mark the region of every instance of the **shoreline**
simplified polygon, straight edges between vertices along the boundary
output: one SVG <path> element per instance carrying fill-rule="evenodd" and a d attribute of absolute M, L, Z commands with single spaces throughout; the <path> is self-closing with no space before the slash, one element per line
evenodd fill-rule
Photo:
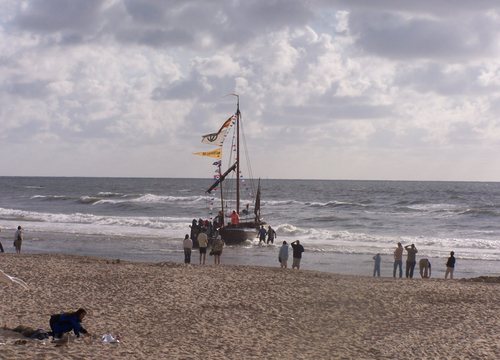
<path fill-rule="evenodd" d="M 287 359 L 336 358 L 479 358 L 493 359 L 500 357 L 500 347 L 495 330 L 500 322 L 500 284 L 469 281 L 433 279 L 425 280 L 395 280 L 391 278 L 334 274 L 316 271 L 283 269 L 241 265 L 193 266 L 167 262 L 155 263 L 116 261 L 86 256 L 55 254 L 1 254 L 0 268 L 8 274 L 21 278 L 29 284 L 29 290 L 10 284 L 0 283 L 2 298 L 0 305 L 1 326 L 11 328 L 21 325 L 47 329 L 50 314 L 85 307 L 89 313 L 82 324 L 95 336 L 89 339 L 78 339 L 70 336 L 67 346 L 56 347 L 51 341 L 27 340 L 26 344 L 16 346 L 13 339 L 0 333 L 0 350 L 6 359 L 27 358 L 110 359 L 191 358 L 223 359 L 240 358 L 283 358 Z M 122 341 L 118 344 L 102 344 L 100 337 L 107 333 L 120 334 Z"/>
<path fill-rule="evenodd" d="M 119 248 L 113 247 L 106 250 L 92 246 L 93 242 L 83 245 L 81 241 L 75 241 L 72 248 L 66 248 L 43 250 L 39 247 L 36 241 L 26 242 L 23 246 L 23 254 L 59 254 L 94 257 L 110 260 L 118 259 L 135 262 L 148 263 L 169 262 L 183 265 L 184 258 L 181 241 L 176 239 L 175 246 L 170 245 L 167 249 L 136 250 L 131 253 L 123 251 Z M 311 251 L 306 248 L 301 264 L 301 269 L 318 271 L 333 274 L 364 276 L 373 276 L 373 254 L 351 254 Z M 225 247 L 221 259 L 222 264 L 235 265 L 261 266 L 272 268 L 279 268 L 278 258 L 279 245 L 271 246 L 255 246 L 235 246 Z M 454 278 L 473 278 L 481 276 L 500 276 L 500 262 L 495 260 L 461 259 L 458 254 Z M 442 258 L 417 255 L 417 263 L 414 273 L 414 278 L 420 278 L 418 260 L 425 257 L 431 261 L 432 267 L 432 279 L 444 278 L 446 258 Z M 393 268 L 392 255 L 382 255 L 381 270 L 381 277 L 392 278 Z M 191 262 L 198 265 L 199 259 L 199 253 L 197 249 L 193 249 Z M 213 257 L 206 254 L 206 264 L 213 264 Z M 4 246 L 5 250 L 9 253 L 14 253 L 13 248 Z M 291 267 L 292 257 L 290 248 L 290 255 L 287 266 Z M 405 277 L 405 256 L 403 262 L 403 277 Z"/>

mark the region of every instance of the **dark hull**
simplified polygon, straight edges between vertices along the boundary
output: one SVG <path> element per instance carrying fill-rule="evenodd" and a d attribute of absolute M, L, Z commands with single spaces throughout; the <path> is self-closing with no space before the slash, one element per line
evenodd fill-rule
<path fill-rule="evenodd" d="M 243 224 L 233 225 L 228 225 L 218 230 L 222 239 L 226 245 L 234 245 L 241 244 L 248 240 L 252 241 L 257 237 L 258 233 L 258 225 L 255 223 L 247 223 Z"/>

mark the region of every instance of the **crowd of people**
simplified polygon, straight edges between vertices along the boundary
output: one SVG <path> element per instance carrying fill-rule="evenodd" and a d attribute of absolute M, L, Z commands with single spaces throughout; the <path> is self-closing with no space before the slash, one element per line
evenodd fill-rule
<path fill-rule="evenodd" d="M 220 236 L 216 235 L 214 238 L 210 239 L 208 233 L 202 230 L 197 233 L 196 240 L 196 246 L 199 251 L 199 264 L 203 266 L 206 262 L 207 249 L 211 244 L 211 249 L 209 255 L 214 257 L 214 264 L 216 265 L 220 264 L 220 258 L 222 254 L 224 243 Z M 184 264 L 191 264 L 191 259 L 192 251 L 194 247 L 194 242 L 190 236 L 191 235 L 186 234 L 183 241 L 184 259 Z"/>
<path fill-rule="evenodd" d="M 406 278 L 413 278 L 416 264 L 416 254 L 419 252 L 414 244 L 406 245 L 404 248 L 399 241 L 393 254 L 394 258 L 393 269 L 393 277 L 396 278 L 397 271 L 399 274 L 399 278 L 402 278 L 403 273 L 402 269 L 403 261 L 403 254 L 405 250 L 407 252 L 406 269 L 405 274 Z M 432 268 L 430 260 L 427 258 L 423 258 L 419 260 L 419 271 L 421 278 L 430 278 L 432 273 Z M 455 260 L 454 253 L 452 250 L 446 264 L 445 279 L 448 279 L 448 275 L 452 280 L 455 264 Z M 374 264 L 373 276 L 380 276 L 381 255 L 379 253 L 373 256 Z"/>
<path fill-rule="evenodd" d="M 200 219 L 193 219 L 190 226 L 191 230 L 191 234 L 186 234 L 183 240 L 184 260 L 184 264 L 190 264 L 193 247 L 199 249 L 199 264 L 203 266 L 206 262 L 207 247 L 212 246 L 209 255 L 214 256 L 214 264 L 220 264 L 220 260 L 224 246 L 224 242 L 218 234 L 217 230 L 222 224 L 220 214 L 212 221 Z M 393 267 L 393 276 L 395 279 L 398 272 L 400 279 L 403 275 L 403 254 L 405 250 L 407 254 L 406 265 L 405 278 L 413 278 L 416 265 L 416 257 L 418 250 L 414 244 L 406 245 L 404 248 L 399 241 L 393 254 L 394 258 Z M 274 244 L 274 240 L 277 236 L 276 231 L 269 225 L 267 229 L 262 225 L 258 232 L 259 244 Z M 304 248 L 298 239 L 290 244 L 293 252 L 293 258 L 292 269 L 299 269 Z M 430 260 L 426 258 L 419 259 L 419 271 L 421 278 L 430 278 L 432 274 L 432 268 Z M 281 267 L 288 268 L 288 244 L 284 240 L 279 251 L 278 259 Z M 455 264 L 454 252 L 452 250 L 446 264 L 445 279 L 453 279 Z M 22 227 L 18 226 L 14 236 L 14 240 L 13 245 L 15 249 L 16 253 L 20 253 L 24 236 Z M 381 277 L 381 271 L 380 270 L 382 258 L 380 252 L 373 256 L 374 264 L 373 277 Z M 232 216 L 231 222 L 238 223 L 239 218 Z M 0 241 L 0 252 L 5 252 L 2 244 Z"/>
<path fill-rule="evenodd" d="M 199 264 L 203 266 L 206 262 L 207 247 L 211 246 L 210 255 L 214 255 L 214 264 L 220 264 L 220 259 L 224 245 L 224 243 L 218 234 L 210 230 L 214 228 L 209 221 L 200 219 L 199 221 L 193 220 L 191 227 L 191 236 L 186 234 L 183 244 L 185 257 L 183 261 L 187 264 L 191 264 L 191 253 L 195 242 L 200 251 Z M 394 252 L 393 275 L 394 279 L 399 273 L 399 278 L 403 278 L 403 257 L 405 250 L 407 255 L 406 259 L 405 274 L 406 278 L 413 278 L 416 265 L 416 258 L 418 250 L 414 244 L 404 246 L 399 242 Z M 259 245 L 264 244 L 272 245 L 277 237 L 276 231 L 270 226 L 266 228 L 262 224 L 258 231 Z M 305 250 L 298 239 L 290 244 L 293 256 L 292 269 L 300 269 L 300 265 L 302 254 Z M 289 256 L 289 244 L 284 240 L 279 248 L 278 259 L 281 268 L 287 268 Z M 432 266 L 429 258 L 423 258 L 419 260 L 419 271 L 421 278 L 430 278 L 432 275 Z M 453 275 L 455 264 L 454 252 L 452 251 L 446 263 L 445 279 L 453 279 Z M 381 269 L 382 255 L 378 253 L 372 257 L 374 261 L 373 277 L 381 277 Z M 231 222 L 237 224 L 240 219 L 232 215 Z"/>
<path fill-rule="evenodd" d="M 214 232 L 215 225 L 210 225 L 210 221 L 199 219 L 200 220 L 193 219 L 191 226 L 191 234 L 186 234 L 183 240 L 184 264 L 191 264 L 191 259 L 193 248 L 199 248 L 199 265 L 205 265 L 206 261 L 207 247 L 211 247 L 209 255 L 214 257 L 214 265 L 220 264 L 220 260 L 224 246 L 224 242 L 215 230 Z M 277 236 L 276 232 L 270 225 L 266 230 L 262 224 L 258 232 L 259 240 L 259 245 L 263 242 L 269 244 L 274 244 L 274 240 Z M 290 244 L 293 254 L 293 259 L 292 268 L 300 269 L 300 263 L 304 249 L 298 239 Z M 284 240 L 279 251 L 278 259 L 282 268 L 288 268 L 288 244 Z M 231 223 L 237 224 L 240 219 L 234 218 Z"/>

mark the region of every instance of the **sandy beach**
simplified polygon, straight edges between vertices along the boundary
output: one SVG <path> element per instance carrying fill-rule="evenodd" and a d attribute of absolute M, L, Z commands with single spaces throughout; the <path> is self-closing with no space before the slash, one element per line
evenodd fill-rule
<path fill-rule="evenodd" d="M 441 279 L 421 280 L 364 277 L 274 268 L 226 265 L 188 266 L 170 263 L 138 263 L 63 255 L 16 254 L 0 254 L 0 269 L 6 273 L 24 280 L 30 287 L 26 290 L 16 284 L 0 283 L 0 324 L 4 329 L 0 331 L 0 359 L 221 359 L 262 359 L 281 358 L 294 359 L 465 358 L 495 359 L 500 357 L 500 284 L 479 279 L 445 281 Z M 69 337 L 67 345 L 57 346 L 47 340 L 30 340 L 18 344 L 22 336 L 8 330 L 20 325 L 47 329 L 50 314 L 74 310 L 84 306 L 89 312 L 82 324 L 94 335 L 90 338 Z M 102 334 L 120 334 L 121 342 L 117 344 L 103 344 L 100 339 Z"/>

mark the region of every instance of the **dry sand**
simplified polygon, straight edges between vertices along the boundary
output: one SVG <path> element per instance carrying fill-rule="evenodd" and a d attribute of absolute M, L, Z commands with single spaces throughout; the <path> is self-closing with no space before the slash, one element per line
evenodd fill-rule
<path fill-rule="evenodd" d="M 27 291 L 15 284 L 0 283 L 0 325 L 10 329 L 19 325 L 48 329 L 48 320 L 51 314 L 85 307 L 89 313 L 82 324 L 95 336 L 87 339 L 70 337 L 67 345 L 57 346 L 49 341 L 29 340 L 24 344 L 15 344 L 21 336 L 6 330 L 0 331 L 0 359 L 317 359 L 413 359 L 500 358 L 500 284 L 483 281 L 406 280 L 380 279 L 274 268 L 238 266 L 185 266 L 180 264 L 115 262 L 92 258 L 61 255 L 28 255 L 0 254 L 0 269 L 27 282 L 31 288 Z M 99 338 L 105 333 L 120 334 L 122 341 L 118 344 L 102 344 Z"/>

